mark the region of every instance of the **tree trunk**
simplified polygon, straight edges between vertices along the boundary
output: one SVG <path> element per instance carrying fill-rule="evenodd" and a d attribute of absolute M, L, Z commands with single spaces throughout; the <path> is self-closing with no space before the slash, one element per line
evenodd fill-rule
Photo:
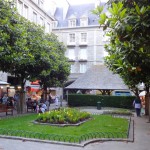
<path fill-rule="evenodd" d="M 148 103 L 148 112 L 149 118 L 148 116 L 149 120 L 150 123 L 150 93 L 147 93 L 145 97 L 147 99 Z"/>
<path fill-rule="evenodd" d="M 20 93 L 20 113 L 22 114 L 26 112 L 26 106 L 25 95 L 25 91 L 23 89 Z"/>
<path fill-rule="evenodd" d="M 21 113 L 21 109 L 20 104 L 21 106 L 20 101 L 20 92 L 19 94 L 19 99 L 16 103 L 16 105 L 17 113 L 20 114 Z"/>
<path fill-rule="evenodd" d="M 47 86 L 44 86 L 43 98 L 46 102 L 47 98 Z"/>
<path fill-rule="evenodd" d="M 18 113 L 22 114 L 26 112 L 26 107 L 25 94 L 24 87 L 25 83 L 24 80 L 22 80 L 21 85 L 20 98 L 20 103 L 19 101 L 20 105 L 19 104 L 20 108 L 20 112 Z"/>
<path fill-rule="evenodd" d="M 146 93 L 145 98 L 145 115 L 149 115 L 149 111 L 150 113 L 149 108 L 149 93 Z"/>

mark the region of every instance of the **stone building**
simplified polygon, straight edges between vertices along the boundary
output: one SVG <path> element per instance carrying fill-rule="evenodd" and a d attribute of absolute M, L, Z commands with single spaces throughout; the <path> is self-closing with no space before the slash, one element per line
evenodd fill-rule
<path fill-rule="evenodd" d="M 67 48 L 66 55 L 69 59 L 69 61 L 71 65 L 71 73 L 69 77 L 69 81 L 73 81 L 77 79 L 80 75 L 85 73 L 91 66 L 98 64 L 103 64 L 104 61 L 103 58 L 105 55 L 104 45 L 106 42 L 102 28 L 101 29 L 98 22 L 98 18 L 96 15 L 92 14 L 92 10 L 96 8 L 98 4 L 99 5 L 100 5 L 100 1 L 92 2 L 94 3 L 75 5 L 70 5 L 67 0 L 63 8 L 59 7 L 57 7 L 53 13 L 55 19 L 56 19 L 53 23 L 53 27 L 52 32 L 56 34 L 58 36 L 59 40 L 65 44 Z M 101 3 L 102 6 L 105 3 Z"/>

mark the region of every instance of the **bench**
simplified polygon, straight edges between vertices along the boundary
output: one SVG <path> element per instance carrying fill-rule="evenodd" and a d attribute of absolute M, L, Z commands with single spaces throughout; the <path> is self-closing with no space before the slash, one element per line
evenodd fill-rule
<path fill-rule="evenodd" d="M 27 112 L 31 111 L 30 112 L 32 111 L 33 113 L 35 110 L 34 102 L 28 102 L 26 103 L 27 107 Z"/>
<path fill-rule="evenodd" d="M 13 106 L 8 106 L 5 104 L 0 104 L 0 114 L 2 112 L 6 112 L 6 115 L 13 115 L 13 108 L 14 110 Z"/>

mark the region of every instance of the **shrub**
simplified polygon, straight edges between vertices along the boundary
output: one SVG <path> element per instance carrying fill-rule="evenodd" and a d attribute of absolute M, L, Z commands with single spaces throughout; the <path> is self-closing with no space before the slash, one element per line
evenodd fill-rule
<path fill-rule="evenodd" d="M 96 95 L 79 94 L 69 94 L 68 97 L 68 105 L 73 107 L 80 106 L 97 106 L 97 102 L 101 102 L 101 106 L 104 107 L 108 107 L 125 108 L 129 109 L 133 108 L 133 101 L 135 98 L 135 96 L 112 96 Z"/>
<path fill-rule="evenodd" d="M 78 109 L 72 108 L 61 108 L 53 110 L 52 110 L 48 112 L 42 113 L 44 114 L 39 114 L 36 120 L 38 122 L 46 123 L 57 124 L 72 124 L 79 123 L 79 122 L 87 119 L 91 117 L 91 115 L 87 112 L 83 112 Z"/>

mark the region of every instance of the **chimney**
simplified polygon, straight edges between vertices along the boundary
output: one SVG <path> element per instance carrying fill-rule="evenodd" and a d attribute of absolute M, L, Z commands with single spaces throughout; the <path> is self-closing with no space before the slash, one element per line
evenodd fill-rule
<path fill-rule="evenodd" d="M 68 1 L 66 0 L 64 0 L 63 7 L 63 21 L 65 19 L 68 11 L 68 9 L 70 5 Z"/>

